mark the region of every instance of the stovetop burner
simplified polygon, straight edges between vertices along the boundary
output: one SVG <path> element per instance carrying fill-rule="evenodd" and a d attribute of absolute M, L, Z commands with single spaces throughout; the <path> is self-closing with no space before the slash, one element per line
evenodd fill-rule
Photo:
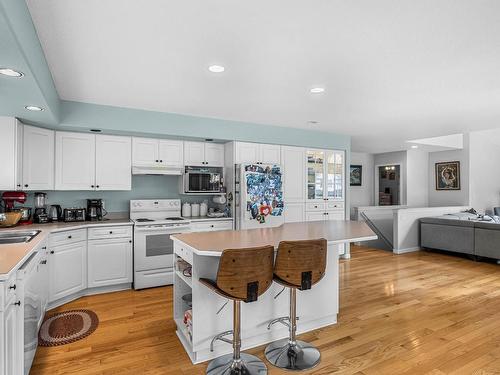
<path fill-rule="evenodd" d="M 151 222 L 155 221 L 155 220 L 144 218 L 139 218 L 135 220 L 138 222 Z"/>

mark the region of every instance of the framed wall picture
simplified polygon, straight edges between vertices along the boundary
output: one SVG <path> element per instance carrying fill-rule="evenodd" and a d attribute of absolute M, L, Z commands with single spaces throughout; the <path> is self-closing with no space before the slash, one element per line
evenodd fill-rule
<path fill-rule="evenodd" d="M 436 190 L 461 190 L 460 177 L 460 161 L 452 161 L 450 162 L 440 162 L 435 164 L 435 170 Z"/>
<path fill-rule="evenodd" d="M 362 186 L 362 165 L 350 165 L 350 186 Z"/>

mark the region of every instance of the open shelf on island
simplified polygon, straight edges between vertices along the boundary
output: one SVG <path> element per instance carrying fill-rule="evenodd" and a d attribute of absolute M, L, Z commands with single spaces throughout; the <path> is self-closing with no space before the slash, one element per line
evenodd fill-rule
<path fill-rule="evenodd" d="M 191 288 L 192 288 L 192 278 L 190 277 L 185 276 L 181 271 L 177 270 L 175 270 L 175 274 L 182 280 Z"/>

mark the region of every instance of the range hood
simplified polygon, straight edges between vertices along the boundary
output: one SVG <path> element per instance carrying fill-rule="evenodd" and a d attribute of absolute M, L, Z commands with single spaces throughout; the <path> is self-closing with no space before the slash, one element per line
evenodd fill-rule
<path fill-rule="evenodd" d="M 182 175 L 182 167 L 162 166 L 158 166 L 132 166 L 132 174 L 135 175 Z"/>

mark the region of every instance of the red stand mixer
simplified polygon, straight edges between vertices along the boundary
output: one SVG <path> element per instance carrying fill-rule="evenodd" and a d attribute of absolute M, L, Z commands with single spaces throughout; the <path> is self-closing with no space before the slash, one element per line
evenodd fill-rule
<path fill-rule="evenodd" d="M 16 202 L 22 204 L 26 202 L 27 198 L 27 193 L 20 191 L 6 191 L 2 193 L 2 197 L 4 208 L 6 212 L 16 211 L 20 211 L 23 215 L 19 224 L 32 224 L 31 217 L 31 208 L 22 207 L 18 208 L 14 207 Z"/>

